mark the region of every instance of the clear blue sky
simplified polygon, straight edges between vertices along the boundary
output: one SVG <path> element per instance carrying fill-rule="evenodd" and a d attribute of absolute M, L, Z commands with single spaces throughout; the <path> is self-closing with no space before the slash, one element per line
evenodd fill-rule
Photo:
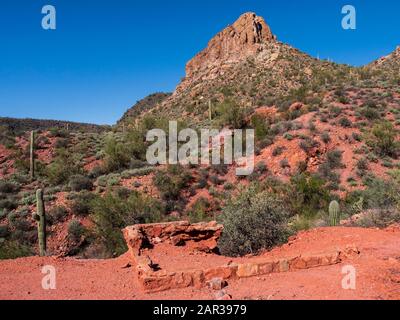
<path fill-rule="evenodd" d="M 184 75 L 184 65 L 192 56 L 205 47 L 211 37 L 247 11 L 253 11 L 264 17 L 278 39 L 312 55 L 331 59 L 337 62 L 358 65 L 364 64 L 390 52 L 400 43 L 400 2 L 392 0 L 371 1 L 367 0 L 289 0 L 285 1 L 269 0 L 135 0 L 0 0 L 0 116 L 58 119 L 105 124 L 114 124 L 127 108 L 146 95 L 158 91 L 172 91 Z M 346 4 L 353 4 L 357 10 L 357 31 L 346 31 L 341 28 L 341 7 Z M 41 7 L 47 4 L 55 5 L 57 12 L 57 30 L 47 32 L 41 28 Z"/>

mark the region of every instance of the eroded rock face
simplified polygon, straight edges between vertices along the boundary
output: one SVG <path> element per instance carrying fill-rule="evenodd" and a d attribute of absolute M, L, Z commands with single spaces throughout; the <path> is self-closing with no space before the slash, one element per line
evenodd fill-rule
<path fill-rule="evenodd" d="M 195 56 L 186 66 L 186 76 L 190 78 L 196 73 L 202 70 L 207 69 L 227 61 L 232 62 L 238 61 L 256 53 L 260 50 L 261 44 L 275 39 L 269 27 L 265 22 L 263 18 L 258 16 L 254 13 L 245 13 L 234 23 L 219 33 L 209 42 L 208 47 Z"/>
<path fill-rule="evenodd" d="M 213 250 L 217 247 L 217 243 L 222 231 L 223 226 L 214 221 L 206 223 L 201 223 L 191 224 L 186 221 L 179 221 L 177 222 L 149 224 L 144 224 L 127 227 L 123 231 L 124 236 L 131 253 L 135 256 L 140 256 L 141 250 L 148 245 L 155 245 L 162 242 L 168 242 L 175 246 L 185 245 L 185 241 L 193 241 L 197 242 L 204 247 L 202 251 Z"/>

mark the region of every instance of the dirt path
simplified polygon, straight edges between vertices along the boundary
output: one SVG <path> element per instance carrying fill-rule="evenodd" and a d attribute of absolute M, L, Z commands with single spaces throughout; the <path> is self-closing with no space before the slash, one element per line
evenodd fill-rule
<path fill-rule="evenodd" d="M 333 246 L 342 247 L 347 245 L 356 246 L 361 251 L 360 255 L 339 265 L 245 279 L 230 281 L 226 291 L 235 299 L 400 299 L 400 227 L 383 230 L 344 228 L 324 228 L 302 233 L 291 243 L 275 250 L 270 254 L 275 256 L 286 255 L 292 253 L 305 253 Z M 0 299 L 140 299 L 214 299 L 214 293 L 208 289 L 197 289 L 193 288 L 150 294 L 145 294 L 135 279 L 134 268 L 128 266 L 130 261 L 129 256 L 125 255 L 113 260 L 82 260 L 33 257 L 0 262 Z M 40 272 L 45 265 L 53 265 L 57 273 L 57 290 L 43 290 L 41 284 L 44 275 Z M 342 290 L 342 267 L 351 264 L 357 272 L 356 290 Z"/>

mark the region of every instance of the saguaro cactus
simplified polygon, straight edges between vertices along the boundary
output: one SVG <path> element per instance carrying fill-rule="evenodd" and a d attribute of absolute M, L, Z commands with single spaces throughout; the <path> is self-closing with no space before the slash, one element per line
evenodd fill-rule
<path fill-rule="evenodd" d="M 43 191 L 39 188 L 36 193 L 37 203 L 37 211 L 34 215 L 34 218 L 37 222 L 38 230 L 38 234 L 39 248 L 40 256 L 45 256 L 46 254 L 46 222 L 45 207 L 43 197 Z"/>
<path fill-rule="evenodd" d="M 30 146 L 30 176 L 32 180 L 35 178 L 35 132 L 33 131 L 31 131 Z"/>
<path fill-rule="evenodd" d="M 330 224 L 331 226 L 335 226 L 339 225 L 340 221 L 340 207 L 339 203 L 335 200 L 336 201 L 332 201 L 329 206 L 329 214 Z"/>

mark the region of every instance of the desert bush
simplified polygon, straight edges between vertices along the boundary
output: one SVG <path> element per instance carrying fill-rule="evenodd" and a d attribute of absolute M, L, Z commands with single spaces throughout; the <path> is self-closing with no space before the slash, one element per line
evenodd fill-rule
<path fill-rule="evenodd" d="M 211 217 L 209 216 L 208 212 L 210 209 L 210 204 L 208 200 L 204 198 L 199 198 L 193 205 L 187 214 L 190 222 L 193 223 L 208 221 L 210 221 Z"/>
<path fill-rule="evenodd" d="M 121 173 L 121 177 L 124 179 L 129 179 L 133 177 L 139 177 L 146 176 L 150 174 L 155 171 L 154 167 L 145 167 L 141 168 L 138 168 L 134 169 L 126 170 Z"/>
<path fill-rule="evenodd" d="M 103 167 L 99 166 L 96 166 L 88 173 L 88 177 L 92 179 L 96 179 L 101 176 L 105 174 L 105 171 Z"/>
<path fill-rule="evenodd" d="M 72 191 L 78 192 L 84 190 L 90 190 L 93 188 L 93 184 L 90 178 L 87 177 L 82 175 L 73 175 L 75 176 L 71 176 L 69 180 L 69 187 L 70 187 Z"/>
<path fill-rule="evenodd" d="M 366 158 L 362 158 L 358 160 L 357 165 L 357 169 L 361 172 L 367 171 L 369 168 L 369 164 L 367 159 Z"/>
<path fill-rule="evenodd" d="M 13 193 L 18 192 L 19 188 L 19 186 L 14 183 L 7 181 L 3 180 L 5 181 L 0 181 L 0 193 Z"/>
<path fill-rule="evenodd" d="M 49 221 L 51 224 L 55 224 L 64 220 L 66 217 L 68 213 L 67 209 L 63 206 L 57 206 L 55 207 L 54 207 L 48 211 Z"/>
<path fill-rule="evenodd" d="M 280 162 L 280 166 L 282 169 L 289 168 L 290 168 L 290 165 L 288 159 L 284 158 L 286 159 L 282 159 Z"/>
<path fill-rule="evenodd" d="M 13 221 L 10 221 L 10 226 L 16 230 L 19 230 L 25 232 L 32 230 L 32 225 L 25 219 L 21 217 L 16 217 L 18 218 L 13 219 Z"/>
<path fill-rule="evenodd" d="M 319 145 L 318 141 L 314 140 L 313 139 L 309 137 L 305 137 L 305 139 L 301 141 L 300 140 L 299 147 L 307 154 L 309 154 L 311 150 Z"/>
<path fill-rule="evenodd" d="M 0 239 L 2 238 L 6 238 L 10 233 L 7 225 L 0 225 Z"/>
<path fill-rule="evenodd" d="M 51 164 L 46 167 L 45 173 L 51 185 L 60 185 L 68 182 L 69 178 L 74 175 L 80 174 L 82 170 L 76 162 L 73 156 L 72 158 L 65 149 L 61 149 L 57 151 L 57 156 Z"/>
<path fill-rule="evenodd" d="M 264 192 L 256 193 L 256 189 L 251 188 L 241 193 L 237 199 L 228 203 L 219 217 L 219 221 L 225 226 L 221 237 L 218 243 L 218 247 L 223 255 L 232 256 L 243 256 L 247 254 L 255 254 L 264 249 L 270 249 L 277 245 L 284 243 L 289 235 L 287 225 L 288 212 L 281 200 L 273 196 L 268 192 Z"/>
<path fill-rule="evenodd" d="M 339 150 L 334 150 L 327 152 L 326 159 L 326 160 L 328 164 L 331 169 L 339 169 L 343 167 L 342 160 L 342 158 L 343 152 Z"/>
<path fill-rule="evenodd" d="M 255 135 L 256 141 L 260 141 L 264 139 L 265 139 L 268 134 L 268 127 L 265 121 L 261 116 L 257 115 L 253 115 L 251 119 L 251 124 L 253 128 L 255 131 Z"/>
<path fill-rule="evenodd" d="M 342 110 L 340 107 L 335 106 L 331 105 L 329 108 L 329 115 L 331 118 L 335 118 L 339 116 L 341 114 Z"/>
<path fill-rule="evenodd" d="M 69 144 L 69 140 L 67 139 L 62 138 L 58 138 L 56 141 L 55 146 L 55 148 L 60 149 L 67 148 Z"/>
<path fill-rule="evenodd" d="M 279 147 L 275 147 L 273 150 L 272 154 L 275 158 L 276 157 L 282 154 L 286 148 L 283 146 L 277 146 Z"/>
<path fill-rule="evenodd" d="M 289 189 L 285 190 L 287 203 L 290 205 L 292 215 L 297 215 L 303 217 L 314 217 L 322 209 L 326 208 L 331 198 L 329 191 L 325 187 L 326 181 L 318 176 L 309 174 L 305 172 L 292 177 L 290 182 Z"/>
<path fill-rule="evenodd" d="M 79 241 L 83 235 L 84 235 L 86 230 L 79 220 L 74 219 L 70 221 L 68 225 L 68 235 L 69 239 L 75 242 Z"/>
<path fill-rule="evenodd" d="M 353 225 L 360 227 L 369 228 L 385 228 L 396 223 L 400 223 L 400 210 L 393 208 L 380 208 L 378 209 L 371 209 L 363 212 L 359 219 L 353 222 Z"/>
<path fill-rule="evenodd" d="M 394 208 L 400 209 L 399 205 L 400 203 L 400 182 L 395 179 L 384 180 L 377 178 L 365 180 L 366 188 L 362 193 L 364 200 L 366 209 L 372 209 L 391 210 Z"/>
<path fill-rule="evenodd" d="M 343 127 L 344 128 L 348 128 L 352 127 L 353 123 L 346 117 L 343 117 L 339 119 L 339 125 Z"/>
<path fill-rule="evenodd" d="M 116 186 L 120 183 L 121 177 L 121 175 L 117 173 L 112 173 L 110 174 L 98 177 L 96 181 L 96 184 L 101 187 L 109 187 Z"/>
<path fill-rule="evenodd" d="M 69 132 L 64 129 L 54 128 L 50 128 L 49 130 L 51 138 L 52 137 L 63 138 L 68 138 L 69 136 Z"/>
<path fill-rule="evenodd" d="M 217 176 L 216 175 L 212 175 L 210 178 L 211 183 L 215 185 L 222 185 L 225 181 L 221 179 Z"/>
<path fill-rule="evenodd" d="M 230 126 L 236 129 L 241 129 L 245 124 L 245 110 L 236 103 L 226 98 L 226 100 L 218 105 L 217 104 L 216 111 L 218 121 L 221 126 Z"/>
<path fill-rule="evenodd" d="M 326 144 L 328 144 L 331 140 L 330 136 L 328 132 L 325 132 L 321 134 L 321 140 Z"/>
<path fill-rule="evenodd" d="M 5 198 L 7 199 L 1 199 L 0 202 L 0 210 L 4 210 L 5 209 L 10 211 L 16 209 L 18 207 L 17 202 L 9 198 Z"/>
<path fill-rule="evenodd" d="M 31 247 L 21 244 L 17 241 L 6 241 L 0 244 L 0 260 L 9 259 L 15 259 L 17 258 L 31 256 L 33 253 Z"/>
<path fill-rule="evenodd" d="M 79 216 L 86 216 L 90 214 L 91 205 L 91 201 L 95 199 L 96 196 L 92 193 L 87 191 L 85 191 L 78 193 L 74 198 L 71 203 L 71 212 Z"/>
<path fill-rule="evenodd" d="M 164 171 L 158 171 L 153 178 L 153 182 L 160 192 L 162 199 L 167 200 L 178 200 L 180 197 L 181 191 L 188 186 L 188 183 L 193 179 L 189 172 L 185 171 L 181 166 L 175 165 L 177 166 L 169 166 L 166 172 Z"/>
<path fill-rule="evenodd" d="M 375 149 L 375 150 L 379 155 L 392 157 L 397 154 L 399 146 L 397 141 L 396 143 L 397 132 L 393 125 L 390 122 L 387 121 L 376 124 L 373 128 L 372 131 L 372 139 L 370 143 Z"/>
<path fill-rule="evenodd" d="M 381 116 L 378 110 L 375 109 L 370 107 L 365 107 L 367 108 L 362 108 L 360 112 L 362 116 L 363 116 L 367 119 L 371 121 L 373 120 L 377 120 L 377 119 L 381 118 Z"/>
<path fill-rule="evenodd" d="M 125 252 L 127 248 L 121 231 L 125 226 L 141 223 L 161 222 L 164 211 L 163 206 L 158 201 L 143 195 L 135 191 L 128 194 L 123 196 L 115 192 L 108 192 L 103 196 L 97 195 L 91 202 L 90 212 L 95 224 L 95 233 L 99 240 L 104 246 L 107 253 L 111 256 L 119 255 Z"/>
<path fill-rule="evenodd" d="M 104 167 L 107 172 L 112 172 L 117 171 L 123 169 L 128 169 L 132 156 L 130 153 L 129 147 L 125 144 L 120 142 L 117 142 L 115 138 L 109 138 L 106 143 L 105 150 L 104 148 L 105 156 L 105 160 Z"/>

